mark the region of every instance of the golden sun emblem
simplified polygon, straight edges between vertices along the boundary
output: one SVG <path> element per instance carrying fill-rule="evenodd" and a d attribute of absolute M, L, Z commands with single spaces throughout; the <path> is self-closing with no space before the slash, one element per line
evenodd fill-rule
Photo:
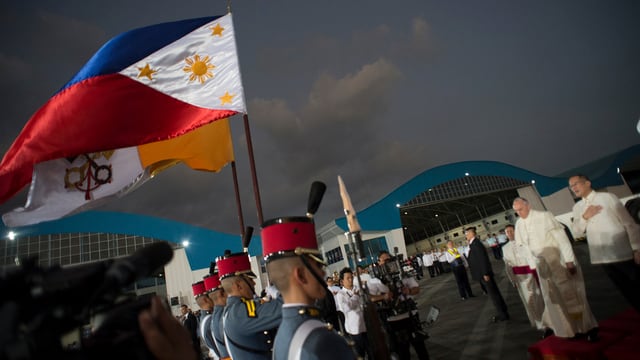
<path fill-rule="evenodd" d="M 208 79 L 213 77 L 213 72 L 209 71 L 216 67 L 212 64 L 210 64 L 210 58 L 208 55 L 201 59 L 200 55 L 196 54 L 191 58 L 186 58 L 185 61 L 187 65 L 183 68 L 184 72 L 190 73 L 189 80 L 190 82 L 196 80 L 196 79 L 202 84 Z"/>

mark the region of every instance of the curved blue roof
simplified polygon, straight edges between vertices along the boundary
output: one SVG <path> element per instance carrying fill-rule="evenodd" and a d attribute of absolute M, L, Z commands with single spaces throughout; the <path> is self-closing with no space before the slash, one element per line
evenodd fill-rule
<path fill-rule="evenodd" d="M 62 233 L 107 233 L 142 236 L 179 243 L 187 239 L 190 243 L 186 250 L 186 254 L 193 269 L 208 268 L 211 262 L 217 257 L 223 255 L 225 249 L 229 249 L 233 252 L 242 252 L 242 243 L 240 234 L 234 235 L 215 231 L 175 221 L 149 216 L 116 212 L 88 211 L 57 220 L 23 227 L 11 228 L 19 236 L 27 236 Z M 253 235 L 249 248 L 249 254 L 262 254 L 260 238 Z M 0 229 L 4 233 L 9 230 L 1 224 Z"/>
<path fill-rule="evenodd" d="M 427 189 L 452 180 L 462 177 L 467 173 L 472 176 L 493 176 L 498 175 L 516 179 L 526 182 L 535 181 L 535 186 L 541 196 L 547 196 L 567 186 L 567 176 L 557 177 L 550 177 L 542 175 L 508 164 L 492 161 L 466 161 L 439 166 L 425 171 L 399 187 L 376 203 L 365 209 L 357 212 L 357 217 L 362 228 L 372 231 L 380 231 L 389 230 L 401 227 L 400 215 L 396 205 L 406 203 Z M 640 155 L 640 145 L 635 145 L 617 153 L 575 169 L 571 173 L 581 173 L 590 177 L 595 188 L 624 184 L 618 173 L 618 168 L 631 158 Z M 336 224 L 344 230 L 348 229 L 345 216 L 335 220 Z"/>

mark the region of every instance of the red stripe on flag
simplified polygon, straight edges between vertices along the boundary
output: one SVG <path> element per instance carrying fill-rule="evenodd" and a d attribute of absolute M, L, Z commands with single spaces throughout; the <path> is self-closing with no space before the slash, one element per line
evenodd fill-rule
<path fill-rule="evenodd" d="M 234 115 L 236 111 L 207 109 L 194 106 L 164 94 L 141 83 L 119 74 L 113 74 L 90 78 L 60 92 L 53 97 L 35 113 L 13 143 L 0 164 L 0 203 L 5 201 L 30 182 L 34 164 L 49 160 L 77 155 L 85 153 L 123 148 L 176 137 L 212 121 Z"/>

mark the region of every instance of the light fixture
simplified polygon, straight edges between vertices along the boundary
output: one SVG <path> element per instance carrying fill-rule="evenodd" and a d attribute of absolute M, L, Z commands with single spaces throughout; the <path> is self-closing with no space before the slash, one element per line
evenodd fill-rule
<path fill-rule="evenodd" d="M 186 248 L 187 247 L 191 244 L 190 243 L 188 240 L 183 240 L 182 242 L 182 246 Z"/>
<path fill-rule="evenodd" d="M 10 232 L 7 235 L 8 239 L 13 241 L 14 239 L 15 241 L 16 233 L 12 231 L 8 231 Z"/>

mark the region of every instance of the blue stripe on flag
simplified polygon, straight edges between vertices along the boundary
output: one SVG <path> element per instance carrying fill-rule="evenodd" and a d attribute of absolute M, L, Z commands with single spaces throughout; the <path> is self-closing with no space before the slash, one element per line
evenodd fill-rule
<path fill-rule="evenodd" d="M 58 91 L 59 92 L 77 83 L 96 76 L 116 73 L 144 58 L 154 52 L 172 43 L 205 24 L 222 16 L 207 17 L 157 24 L 128 31 L 113 38 L 103 45 L 73 78 Z"/>

